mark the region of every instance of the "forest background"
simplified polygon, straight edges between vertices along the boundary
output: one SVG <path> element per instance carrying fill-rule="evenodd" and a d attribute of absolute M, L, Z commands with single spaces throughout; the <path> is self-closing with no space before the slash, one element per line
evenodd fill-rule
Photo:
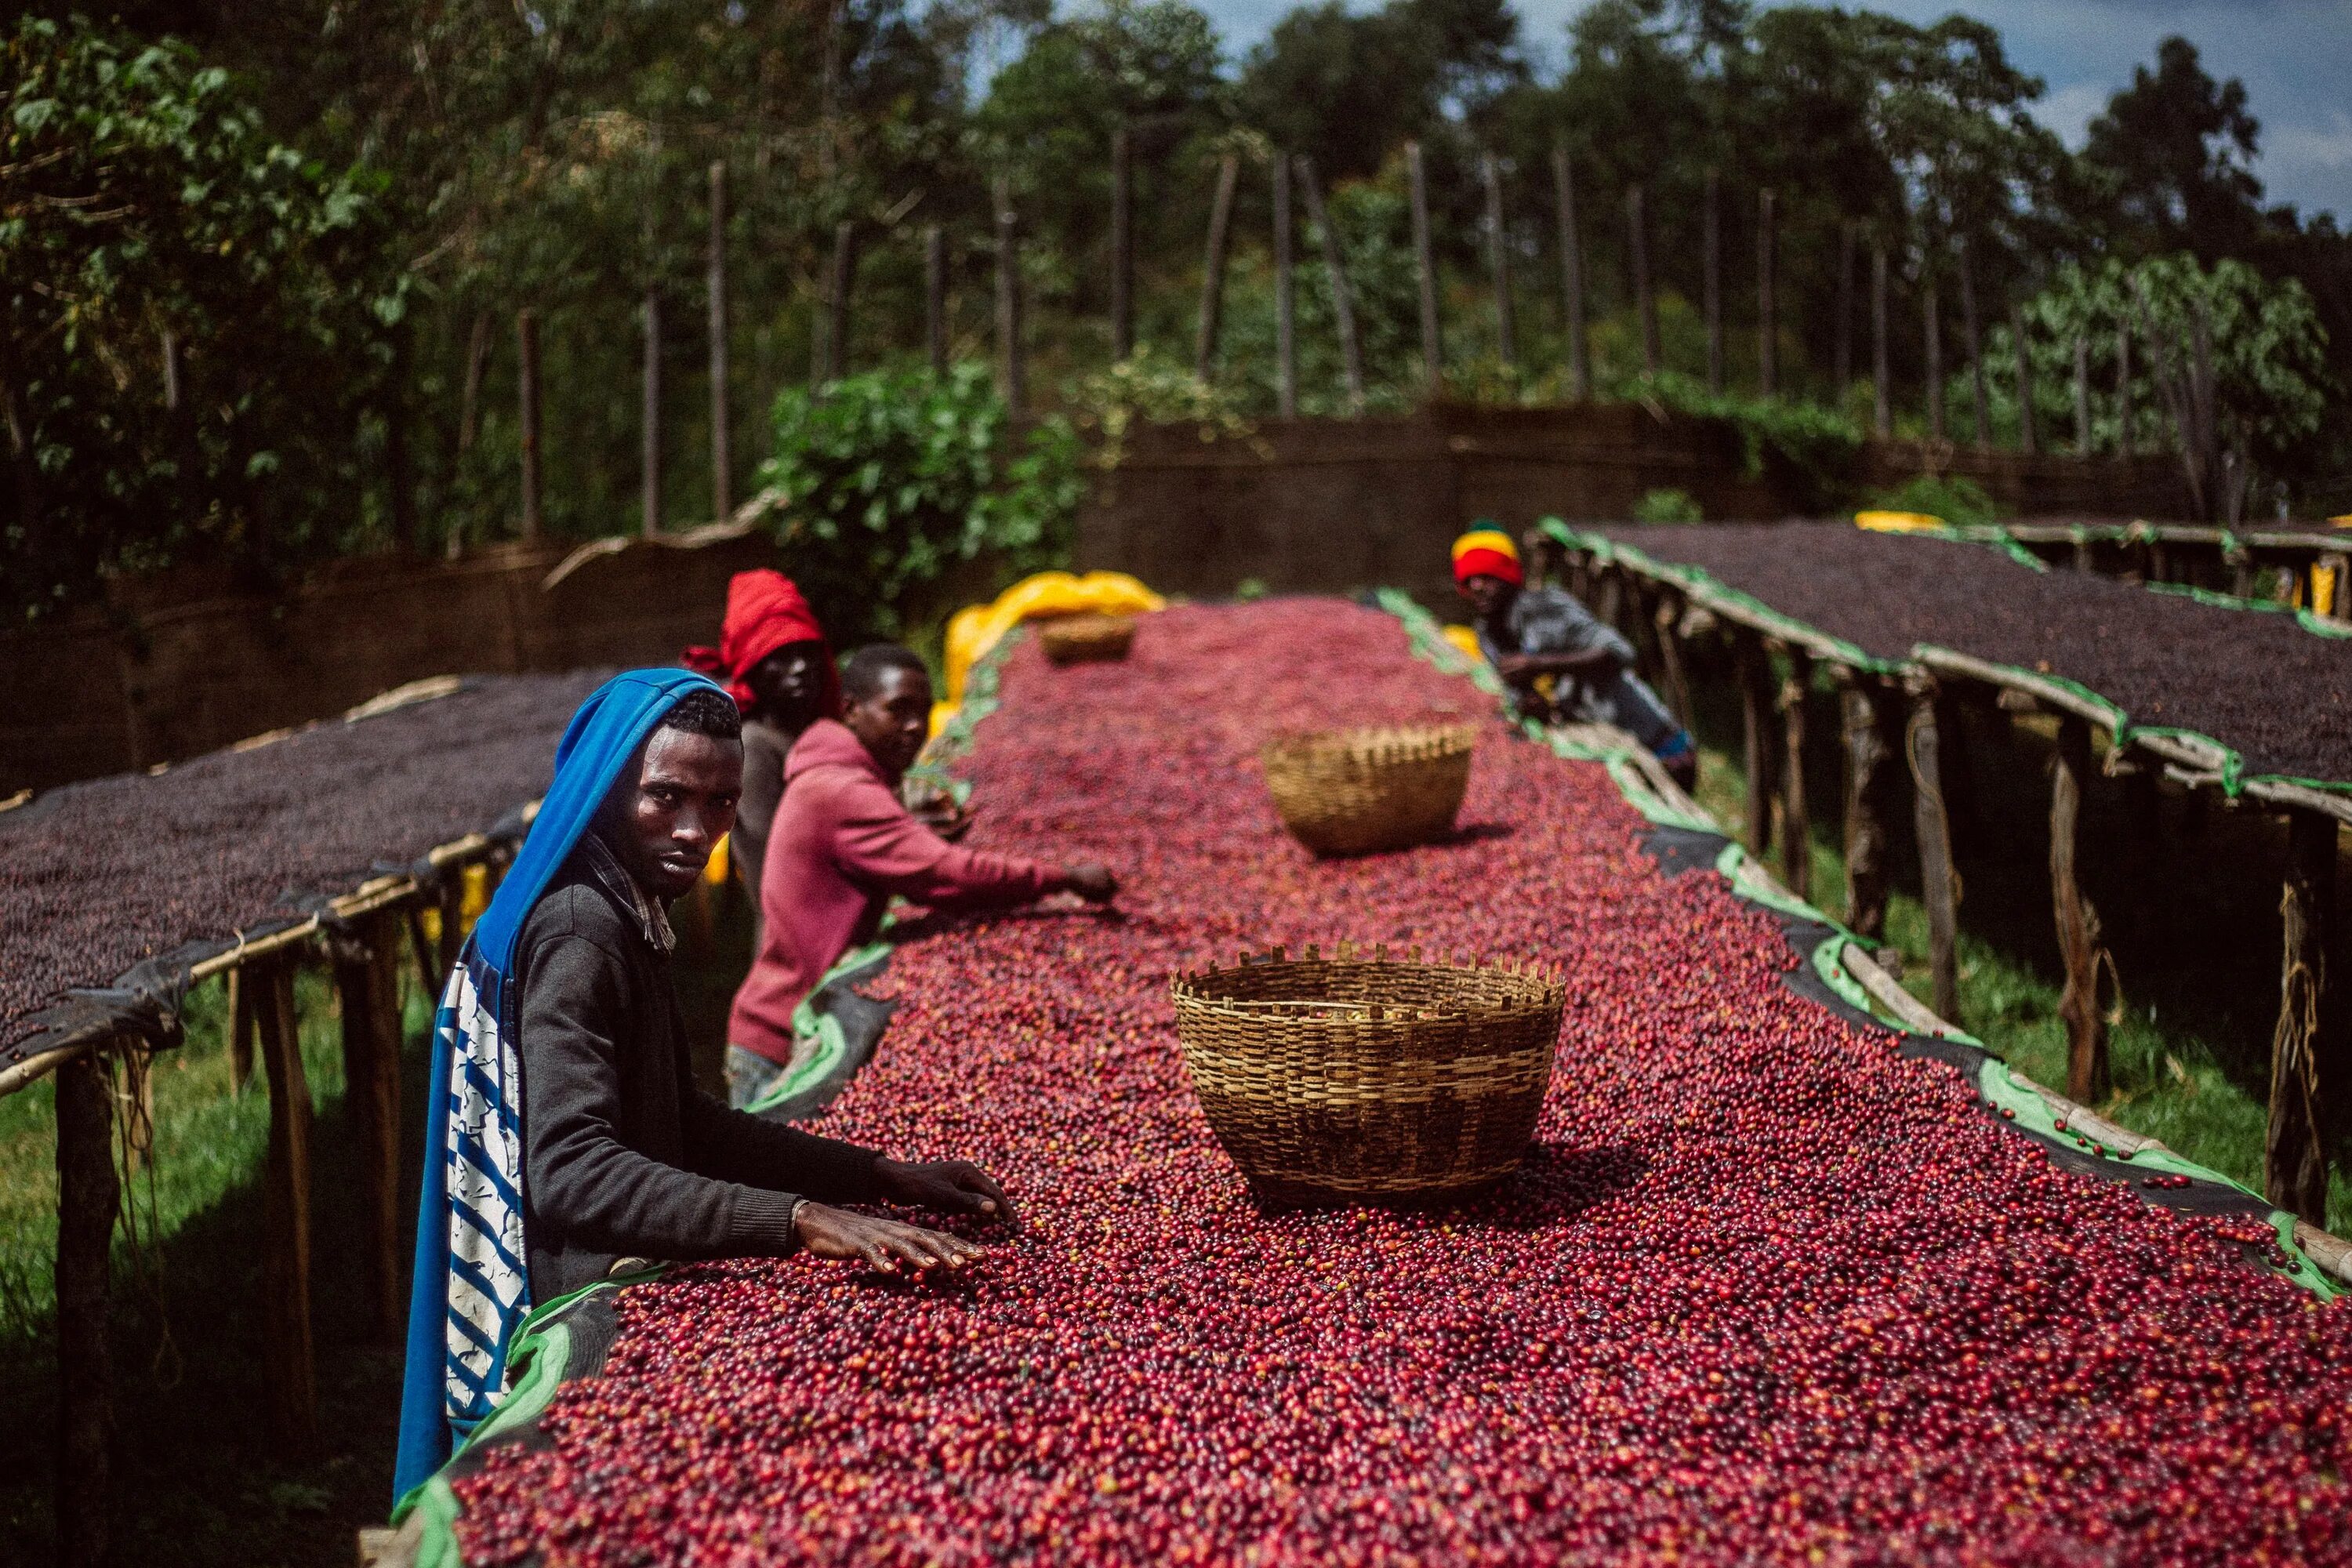
<path fill-rule="evenodd" d="M 518 529 L 517 311 L 534 312 L 542 346 L 547 531 L 587 538 L 638 526 L 645 301 L 663 317 L 662 511 L 683 525 L 778 471 L 865 468 L 857 430 L 887 423 L 913 465 L 950 463 L 957 442 L 1009 438 L 982 377 L 926 386 L 924 230 L 941 226 L 950 280 L 950 358 L 991 357 L 998 181 L 1017 215 L 1030 406 L 1097 433 L 1140 416 L 1245 422 L 1276 406 L 1269 167 L 1276 153 L 1311 158 L 1350 273 L 1373 412 L 1404 409 L 1426 395 L 1403 147 L 1425 150 L 1450 397 L 1543 404 L 1570 395 L 1553 152 L 1574 171 L 1595 394 L 1737 413 L 1758 378 L 1757 193 L 1777 198 L 1779 428 L 1856 440 L 1871 416 L 1866 281 L 1872 247 L 1889 251 L 1897 433 L 1922 431 L 1925 289 L 1939 289 L 1954 436 L 2006 444 L 2018 433 L 2009 321 L 2022 310 L 2042 419 L 2066 429 L 2074 336 L 2091 341 L 2099 442 L 2114 442 L 2129 277 L 2210 303 L 2260 512 L 2352 508 L 2352 244 L 2332 216 L 2267 205 L 2254 173 L 2262 128 L 2240 83 L 2213 79 L 2187 42 L 2168 39 L 2071 151 L 2032 113 L 2044 85 L 2011 65 L 1994 29 L 1958 15 L 1926 27 L 1869 12 L 1713 0 L 1599 0 L 1570 21 L 1565 50 L 1533 47 L 1507 0 L 1301 5 L 1238 58 L 1185 0 L 563 0 L 355 5 L 345 0 L 152 0 L 93 22 L 36 0 L 0 60 L 0 613 L 32 618 L 97 596 L 109 574 L 199 562 L 266 584 L 340 552 L 463 550 Z M 712 163 L 727 169 L 730 473 L 714 486 L 705 308 Z M 1318 231 L 1298 217 L 1301 411 L 1346 411 Z M 1205 384 L 1192 370 L 1212 193 L 1227 155 L 1242 166 L 1219 356 Z M 1133 155 L 1138 352 L 1115 363 L 1109 319 L 1112 138 L 1124 126 Z M 1706 394 L 1700 226 L 1709 174 L 1719 183 L 1728 398 Z M 1630 277 L 1626 192 L 1643 186 L 1664 374 L 1646 374 Z M 1496 160 L 1517 352 L 1499 353 L 1482 174 Z M 845 224 L 854 302 L 838 363 L 864 375 L 826 394 L 828 291 Z M 1977 419 L 1957 317 L 1964 262 L 1994 375 Z M 1013 481 L 1066 510 L 1066 449 L 1045 442 Z M 2144 350 L 2132 370 L 2135 442 L 2168 438 Z M 954 500 L 969 532 L 1009 515 Z M 1010 525 L 1033 545 L 1052 532 L 1031 515 Z"/>

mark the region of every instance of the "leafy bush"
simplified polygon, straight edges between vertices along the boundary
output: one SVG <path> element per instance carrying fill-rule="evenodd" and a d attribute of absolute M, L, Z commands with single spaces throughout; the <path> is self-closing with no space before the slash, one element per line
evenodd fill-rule
<path fill-rule="evenodd" d="M 1083 488 L 1080 443 L 1066 421 L 1053 417 L 1019 431 L 982 363 L 964 361 L 940 378 L 929 371 L 879 371 L 845 378 L 815 392 L 788 386 L 774 404 L 775 454 L 761 468 L 792 571 L 836 638 L 907 637 L 933 626 L 958 604 L 987 596 L 1021 575 L 1066 562 Z"/>
<path fill-rule="evenodd" d="M 1983 487 L 1968 478 L 1922 473 L 1894 489 L 1878 492 L 1870 499 L 1873 509 L 1911 512 L 1935 517 L 1952 526 L 1989 524 L 1998 521 L 1998 508 Z"/>
<path fill-rule="evenodd" d="M 1127 435 L 1139 424 L 1194 424 L 1202 441 L 1227 439 L 1255 440 L 1255 428 L 1243 413 L 1241 398 L 1228 389 L 1201 381 L 1192 367 L 1147 344 L 1128 359 L 1076 379 L 1065 391 L 1079 429 L 1100 435 L 1095 460 L 1103 468 L 1116 468 L 1124 458 Z"/>
<path fill-rule="evenodd" d="M 1695 523 L 1704 521 L 1702 510 L 1696 500 L 1686 491 L 1677 489 L 1654 489 L 1645 492 L 1635 504 L 1632 511 L 1633 521 L 1646 523 L 1679 524 Z"/>
<path fill-rule="evenodd" d="M 1742 439 L 1744 471 L 1753 479 L 1777 468 L 1777 478 L 1794 480 L 1806 493 L 1807 504 L 1816 508 L 1846 489 L 1864 438 L 1861 423 L 1843 412 L 1803 401 L 1711 394 L 1698 378 L 1675 371 L 1635 378 L 1627 386 L 1626 395 L 1656 406 L 1692 416 L 1728 421 Z"/>

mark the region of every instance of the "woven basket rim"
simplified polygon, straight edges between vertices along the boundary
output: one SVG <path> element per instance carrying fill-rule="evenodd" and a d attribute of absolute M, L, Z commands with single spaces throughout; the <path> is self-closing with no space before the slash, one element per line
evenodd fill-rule
<path fill-rule="evenodd" d="M 1381 1022 L 1402 1026 L 1489 1022 L 1560 1009 L 1565 1004 L 1565 982 L 1557 968 L 1540 963 L 1426 955 L 1417 947 L 1393 954 L 1383 943 L 1368 951 L 1345 942 L 1327 954 L 1315 943 L 1295 958 L 1282 946 L 1255 954 L 1242 952 L 1232 964 L 1212 964 L 1171 975 L 1171 996 L 1180 1007 L 1223 1017 L 1285 1018 L 1300 1024 Z M 1325 968 L 1388 966 L 1503 978 L 1526 983 L 1516 994 L 1471 1005 L 1257 999 L 1225 996 L 1204 987 L 1240 970 L 1310 965 Z M 1325 1009 L 1320 1017 L 1307 1009 L 1311 1007 Z"/>
<path fill-rule="evenodd" d="M 1381 763 L 1423 761 L 1453 756 L 1475 751 L 1481 726 L 1456 722 L 1346 727 L 1342 729 L 1282 731 L 1266 739 L 1259 748 L 1262 762 L 1308 763 L 1340 759 Z"/>

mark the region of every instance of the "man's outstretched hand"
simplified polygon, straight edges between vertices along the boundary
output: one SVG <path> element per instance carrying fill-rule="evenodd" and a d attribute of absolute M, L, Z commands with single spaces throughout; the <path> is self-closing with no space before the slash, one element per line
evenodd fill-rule
<path fill-rule="evenodd" d="M 910 1206 L 921 1206 L 950 1213 L 973 1214 L 1003 1220 L 1016 1228 L 1019 1222 L 1014 1208 L 998 1183 L 975 1164 L 959 1160 L 911 1163 L 882 1157 L 876 1162 L 876 1180 L 880 1195 L 888 1201 Z"/>
<path fill-rule="evenodd" d="M 1091 902 L 1105 903 L 1115 896 L 1118 889 L 1117 878 L 1100 863 L 1084 862 L 1066 870 L 1062 877 L 1065 888 Z"/>
<path fill-rule="evenodd" d="M 795 1211 L 794 1230 L 803 1247 L 817 1257 L 843 1259 L 861 1259 L 883 1273 L 898 1273 L 902 1263 L 920 1273 L 941 1268 L 952 1271 L 983 1256 L 978 1245 L 942 1233 L 806 1201 Z"/>

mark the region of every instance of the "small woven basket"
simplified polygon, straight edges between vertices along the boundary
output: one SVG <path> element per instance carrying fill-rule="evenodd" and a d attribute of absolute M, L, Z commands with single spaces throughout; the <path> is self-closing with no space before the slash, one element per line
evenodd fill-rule
<path fill-rule="evenodd" d="M 1462 1196 L 1516 1168 L 1530 1143 L 1550 1074 L 1564 1005 L 1558 975 L 1536 968 L 1423 962 L 1417 951 L 1392 962 L 1383 947 L 1366 956 L 1345 943 L 1328 960 L 1311 946 L 1301 960 L 1281 951 L 1175 977 L 1171 989 L 1185 1063 L 1213 1133 L 1260 1196 L 1276 1204 L 1429 1203 Z"/>
<path fill-rule="evenodd" d="M 1466 788 L 1477 730 L 1466 725 L 1374 728 L 1276 737 L 1260 750 L 1267 786 L 1286 827 L 1307 848 L 1320 855 L 1357 854 L 1405 848 L 1441 837 L 1452 829 Z"/>
<path fill-rule="evenodd" d="M 1135 616 L 1080 613 L 1040 622 L 1039 639 L 1048 659 L 1056 665 L 1124 659 L 1129 651 L 1135 633 Z"/>

